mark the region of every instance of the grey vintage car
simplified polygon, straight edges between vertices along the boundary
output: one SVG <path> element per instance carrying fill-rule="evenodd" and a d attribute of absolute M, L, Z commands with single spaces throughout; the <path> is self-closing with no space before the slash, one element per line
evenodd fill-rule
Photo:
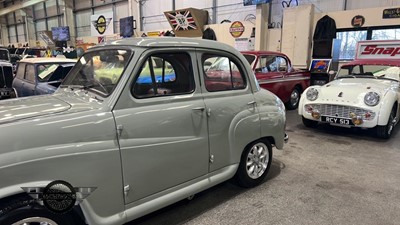
<path fill-rule="evenodd" d="M 262 182 L 270 167 L 272 159 L 272 147 L 282 149 L 288 138 L 285 133 L 285 106 L 278 97 L 260 88 L 246 59 L 232 47 L 213 41 L 177 38 L 158 38 L 154 39 L 125 39 L 109 42 L 92 48 L 81 57 L 55 93 L 50 95 L 30 97 L 0 101 L 0 224 L 122 224 L 192 195 L 234 177 L 241 186 L 252 187 Z M 229 58 L 229 66 L 217 70 L 207 66 L 222 58 Z"/>

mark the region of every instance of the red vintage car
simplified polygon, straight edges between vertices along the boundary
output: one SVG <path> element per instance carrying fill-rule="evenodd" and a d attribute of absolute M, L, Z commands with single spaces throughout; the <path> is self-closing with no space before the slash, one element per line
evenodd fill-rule
<path fill-rule="evenodd" d="M 310 85 L 310 73 L 307 71 L 297 70 L 292 67 L 290 59 L 284 54 L 279 52 L 265 51 L 244 51 L 242 53 L 251 65 L 258 81 L 261 87 L 270 91 L 278 96 L 286 105 L 287 109 L 296 109 L 298 106 L 301 93 Z"/>

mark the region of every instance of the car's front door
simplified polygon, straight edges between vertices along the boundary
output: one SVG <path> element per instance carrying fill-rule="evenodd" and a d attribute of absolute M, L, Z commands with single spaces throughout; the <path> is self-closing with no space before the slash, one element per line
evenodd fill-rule
<path fill-rule="evenodd" d="M 255 72 L 257 80 L 258 80 L 261 87 L 270 91 L 275 94 L 279 97 L 281 98 L 282 96 L 282 91 L 284 88 L 284 83 L 283 85 L 284 77 L 284 73 L 281 72 L 283 71 L 279 71 L 279 67 L 278 60 L 276 55 L 260 55 L 258 59 L 257 63 L 255 67 Z"/>
<path fill-rule="evenodd" d="M 208 117 L 208 124 L 211 162 L 209 170 L 212 172 L 223 168 L 233 164 L 235 159 L 239 159 L 236 154 L 240 154 L 246 145 L 255 140 L 260 136 L 260 129 L 259 116 L 256 104 L 250 83 L 245 73 L 245 68 L 241 61 L 233 55 L 216 52 L 204 51 L 198 50 L 198 64 L 200 68 L 200 73 L 203 84 L 202 87 L 205 104 Z"/>
<path fill-rule="evenodd" d="M 209 151 L 207 129 L 207 122 L 204 103 L 200 88 L 198 75 L 193 66 L 195 62 L 195 55 L 189 51 L 171 49 L 167 51 L 156 50 L 146 53 L 137 64 L 141 69 L 133 73 L 135 77 L 119 99 L 114 110 L 115 120 L 119 136 L 119 141 L 121 152 L 124 186 L 131 191 L 126 191 L 125 202 L 127 204 L 147 197 L 151 199 L 158 193 L 207 174 L 208 170 Z M 129 97 L 125 96 L 129 92 Z"/>

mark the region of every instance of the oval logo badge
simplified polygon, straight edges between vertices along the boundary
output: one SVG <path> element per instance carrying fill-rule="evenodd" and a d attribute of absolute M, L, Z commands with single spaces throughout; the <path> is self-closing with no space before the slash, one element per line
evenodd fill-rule
<path fill-rule="evenodd" d="M 237 38 L 241 36 L 245 30 L 245 28 L 243 24 L 240 21 L 236 21 L 232 23 L 230 29 L 229 27 L 229 31 L 234 38 Z"/>
<path fill-rule="evenodd" d="M 95 25 L 97 32 L 98 30 L 99 34 L 104 34 L 106 30 L 107 26 L 106 19 L 103 15 L 100 15 L 96 22 L 96 27 Z"/>
<path fill-rule="evenodd" d="M 359 27 L 363 26 L 365 22 L 365 18 L 364 17 L 360 15 L 357 15 L 353 17 L 351 21 L 351 25 L 354 27 Z"/>

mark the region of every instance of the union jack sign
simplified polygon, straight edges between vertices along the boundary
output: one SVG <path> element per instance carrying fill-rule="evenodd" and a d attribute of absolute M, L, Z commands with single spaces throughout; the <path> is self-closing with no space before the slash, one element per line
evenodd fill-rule
<path fill-rule="evenodd" d="M 178 11 L 170 12 L 166 13 L 166 14 L 170 21 L 172 25 L 174 30 L 196 30 L 198 29 L 194 19 L 192 15 L 189 10 L 185 10 L 183 11 Z"/>

